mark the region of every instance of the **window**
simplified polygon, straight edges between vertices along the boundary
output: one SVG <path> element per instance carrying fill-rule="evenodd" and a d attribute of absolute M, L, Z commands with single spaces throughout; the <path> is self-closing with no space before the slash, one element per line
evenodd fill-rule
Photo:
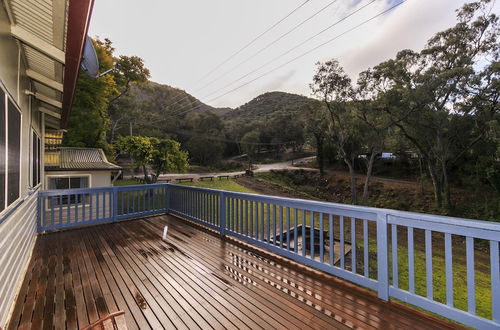
<path fill-rule="evenodd" d="M 40 174 L 41 176 L 41 164 L 40 160 L 41 154 L 41 142 L 40 137 L 35 133 L 37 132 L 33 131 L 32 142 L 32 187 L 36 187 L 41 181 Z"/>
<path fill-rule="evenodd" d="M 89 186 L 89 176 L 75 177 L 77 176 L 71 176 L 67 177 L 48 177 L 48 189 L 67 189 L 88 188 Z M 63 205 L 68 204 L 68 196 L 62 196 L 62 198 L 56 200 L 56 205 L 62 204 Z M 70 195 L 70 203 L 75 203 L 76 199 L 75 195 Z M 88 195 L 85 195 L 85 204 L 88 199 Z M 79 201 L 80 203 L 83 201 Z"/>
<path fill-rule="evenodd" d="M 9 98 L 8 103 L 8 126 L 7 130 L 8 152 L 7 193 L 7 206 L 16 201 L 20 196 L 20 154 L 21 120 L 21 115 L 13 103 Z"/>
<path fill-rule="evenodd" d="M 15 105 L 5 92 L 0 87 L 0 212 L 4 210 L 10 205 L 20 198 L 20 181 L 21 131 L 21 114 Z"/>
<path fill-rule="evenodd" d="M 5 190 L 6 168 L 6 152 L 5 154 L 6 146 L 6 131 L 5 120 L 6 116 L 5 105 L 5 98 L 6 96 L 2 89 L 0 89 L 0 122 L 3 124 L 0 124 L 0 212 L 4 210 L 6 201 L 5 198 Z"/>

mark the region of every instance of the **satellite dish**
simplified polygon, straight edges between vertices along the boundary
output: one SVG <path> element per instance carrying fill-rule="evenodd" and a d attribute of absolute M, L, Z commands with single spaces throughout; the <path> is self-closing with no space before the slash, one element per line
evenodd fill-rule
<path fill-rule="evenodd" d="M 97 55 L 91 40 L 87 35 L 86 39 L 83 52 L 83 57 L 81 63 L 81 68 L 89 77 L 94 78 L 98 78 L 99 74 L 98 75 L 99 65 Z"/>

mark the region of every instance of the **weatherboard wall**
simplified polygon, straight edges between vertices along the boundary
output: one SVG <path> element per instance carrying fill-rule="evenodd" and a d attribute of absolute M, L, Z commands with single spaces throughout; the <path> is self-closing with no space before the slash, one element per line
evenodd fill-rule
<path fill-rule="evenodd" d="M 18 44 L 10 35 L 10 22 L 4 7 L 0 4 L 0 86 L 21 111 L 20 198 L 0 213 L 0 329 L 5 327 L 13 302 L 17 294 L 33 249 L 36 237 L 36 200 L 38 187 L 31 187 L 31 144 L 32 128 L 42 137 L 40 114 L 36 109 L 31 110 L 30 97 L 24 92 L 30 89 L 30 82 L 25 73 L 25 69 Z M 5 124 L 3 118 L 0 123 Z"/>

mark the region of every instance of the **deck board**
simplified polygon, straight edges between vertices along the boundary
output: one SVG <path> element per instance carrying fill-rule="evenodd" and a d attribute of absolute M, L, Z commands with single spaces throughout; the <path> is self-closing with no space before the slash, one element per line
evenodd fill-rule
<path fill-rule="evenodd" d="M 398 310 L 398 306 L 375 299 L 374 294 L 328 275 L 317 276 L 317 272 L 303 267 L 299 268 L 271 254 L 262 253 L 235 241 L 222 239 L 218 236 L 171 216 L 158 216 L 149 218 L 46 234 L 39 237 L 7 329 L 79 329 L 111 313 L 122 310 L 126 313 L 116 319 L 118 328 L 139 329 L 157 328 L 174 329 L 222 329 L 226 328 L 255 329 L 285 328 L 290 329 L 346 329 L 350 328 L 369 329 L 419 329 L 458 328 L 410 308 Z M 170 226 L 166 243 L 161 238 L 164 225 Z"/>

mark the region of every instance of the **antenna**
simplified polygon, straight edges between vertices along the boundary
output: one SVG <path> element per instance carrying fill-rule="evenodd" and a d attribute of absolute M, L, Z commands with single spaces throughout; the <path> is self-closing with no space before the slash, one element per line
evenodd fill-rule
<path fill-rule="evenodd" d="M 104 72 L 99 74 L 99 63 L 96 52 L 91 39 L 87 35 L 85 42 L 81 64 L 81 69 L 90 77 L 94 79 L 99 78 L 103 76 L 116 69 L 116 66 L 112 68 L 107 70 Z"/>
<path fill-rule="evenodd" d="M 89 77 L 94 78 L 98 78 L 99 63 L 96 52 L 92 43 L 92 41 L 87 35 L 85 42 L 81 64 L 81 68 Z"/>

